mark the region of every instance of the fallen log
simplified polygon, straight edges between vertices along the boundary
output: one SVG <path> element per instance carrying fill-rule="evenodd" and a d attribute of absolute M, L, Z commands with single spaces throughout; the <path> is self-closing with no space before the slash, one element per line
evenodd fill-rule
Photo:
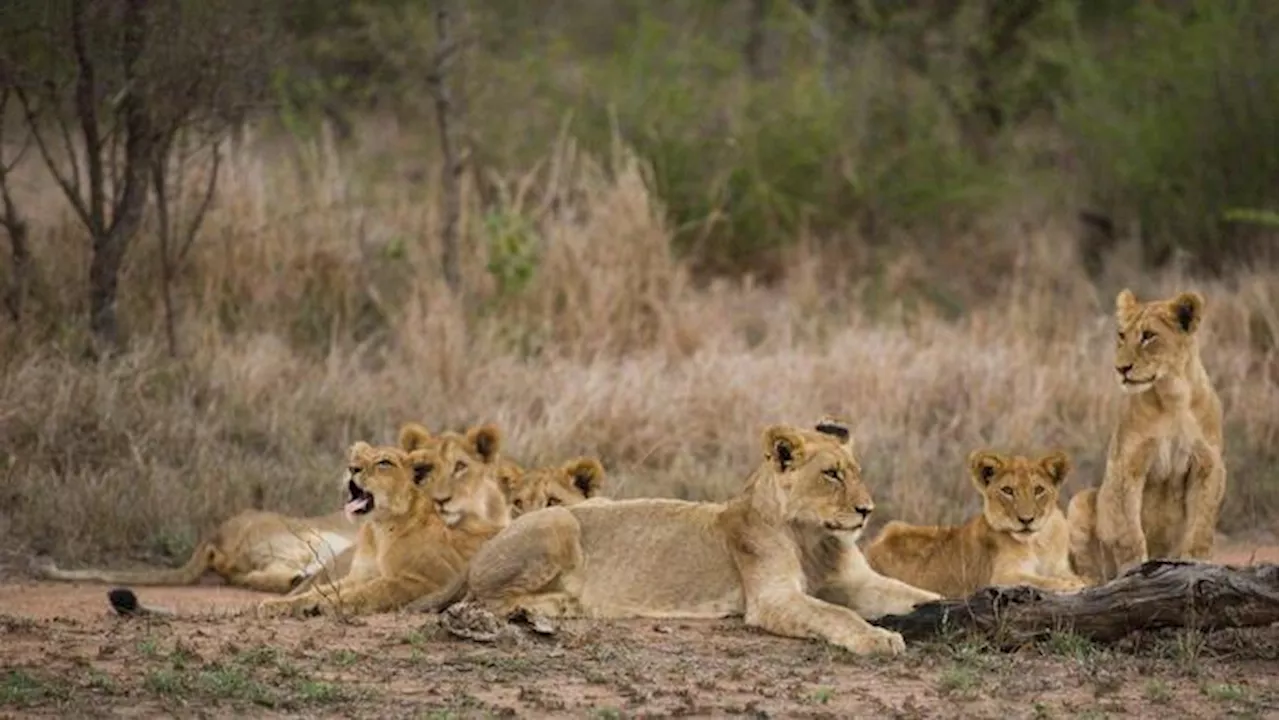
<path fill-rule="evenodd" d="M 1152 560 L 1136 566 L 1110 582 L 1074 593 L 1055 593 L 1024 586 L 982 589 L 966 599 L 946 599 L 918 606 L 909 614 L 880 617 L 874 624 L 899 632 L 908 640 L 922 640 L 957 631 L 977 632 L 1002 645 L 1017 645 L 1043 638 L 1055 632 L 1070 632 L 1100 642 L 1113 642 L 1133 632 L 1170 628 L 1190 628 L 1209 630 L 1238 627 L 1268 626 L 1280 620 L 1280 571 L 1275 563 L 1240 567 L 1188 561 Z"/>

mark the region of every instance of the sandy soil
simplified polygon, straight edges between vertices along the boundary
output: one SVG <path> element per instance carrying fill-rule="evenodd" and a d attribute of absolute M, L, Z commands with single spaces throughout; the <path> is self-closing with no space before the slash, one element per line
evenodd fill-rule
<path fill-rule="evenodd" d="M 226 611 L 253 604 L 260 594 L 218 586 L 140 589 L 143 601 L 197 616 L 170 621 L 117 618 L 109 613 L 102 585 L 34 582 L 9 569 L 0 583 L 0 716 L 177 716 L 520 717 L 726 716 L 842 717 L 1276 717 L 1278 635 L 1276 627 L 1208 634 L 1177 632 L 1136 637 L 1115 647 L 1101 647 L 1068 635 L 1010 653 L 997 652 L 976 641 L 914 644 L 899 658 L 858 658 L 819 643 L 777 638 L 746 628 L 740 621 L 566 621 L 549 638 L 526 633 L 491 644 L 460 640 L 443 631 L 432 616 L 391 614 L 349 621 L 326 619 L 266 621 L 227 617 Z M 1277 548 L 1273 545 L 1224 544 L 1217 559 L 1227 563 L 1276 562 Z"/>

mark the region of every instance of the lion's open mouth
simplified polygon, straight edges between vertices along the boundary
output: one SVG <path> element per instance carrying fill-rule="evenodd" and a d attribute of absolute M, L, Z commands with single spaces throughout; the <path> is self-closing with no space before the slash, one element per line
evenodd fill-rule
<path fill-rule="evenodd" d="M 1154 380 L 1154 375 L 1153 377 L 1143 379 L 1124 377 L 1120 378 L 1123 385 L 1136 387 L 1151 384 Z"/>
<path fill-rule="evenodd" d="M 374 507 L 374 496 L 368 491 L 356 484 L 353 480 L 349 480 L 348 487 L 350 498 L 344 507 L 344 512 L 349 516 L 363 515 L 371 511 Z"/>

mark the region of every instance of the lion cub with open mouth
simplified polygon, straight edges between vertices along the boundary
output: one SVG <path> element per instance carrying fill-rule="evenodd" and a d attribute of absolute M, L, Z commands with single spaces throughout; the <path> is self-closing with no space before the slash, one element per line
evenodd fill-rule
<path fill-rule="evenodd" d="M 897 520 L 886 525 L 865 553 L 870 566 L 879 573 L 949 597 L 965 597 L 985 586 L 1027 585 L 1056 592 L 1077 591 L 1087 584 L 1070 570 L 1068 552 L 1068 525 L 1058 505 L 1059 490 L 1071 466 L 1066 455 L 1058 451 L 1036 460 L 984 450 L 971 452 L 968 463 L 973 483 L 983 498 L 983 511 L 960 526 L 914 526 Z"/>

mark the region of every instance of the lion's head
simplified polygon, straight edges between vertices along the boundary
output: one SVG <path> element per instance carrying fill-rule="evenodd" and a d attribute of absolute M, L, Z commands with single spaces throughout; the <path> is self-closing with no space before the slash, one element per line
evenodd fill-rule
<path fill-rule="evenodd" d="M 589 457 L 581 457 L 560 465 L 527 470 L 518 478 L 506 483 L 507 495 L 512 503 L 512 517 L 546 507 L 577 504 L 598 495 L 605 479 L 605 470 L 599 460 Z"/>
<path fill-rule="evenodd" d="M 762 468 L 773 477 L 786 521 L 801 525 L 847 535 L 852 540 L 857 540 L 875 505 L 861 478 L 861 469 L 853 454 L 850 433 L 846 426 L 834 420 L 825 419 L 812 430 L 780 425 L 768 427 L 762 437 L 765 463 Z"/>
<path fill-rule="evenodd" d="M 509 516 L 509 508 L 498 478 L 498 452 L 501 437 L 495 427 L 487 425 L 470 429 L 463 435 L 448 433 L 437 436 L 425 447 L 410 453 L 413 462 L 426 476 L 425 488 L 432 501 L 435 511 L 448 526 L 454 527 L 469 519 L 475 519 L 490 523 L 505 524 Z"/>
<path fill-rule="evenodd" d="M 1180 375 L 1185 369 L 1190 356 L 1197 352 L 1195 336 L 1203 316 L 1204 298 L 1197 292 L 1184 292 L 1171 299 L 1140 303 L 1131 291 L 1127 289 L 1119 293 L 1116 299 L 1116 317 L 1118 327 L 1115 366 L 1118 381 L 1126 394 L 1137 394 L 1147 390 L 1164 377 Z"/>
<path fill-rule="evenodd" d="M 376 518 L 401 516 L 412 512 L 416 500 L 421 497 L 421 485 L 425 479 L 425 472 L 411 460 L 411 454 L 393 446 L 374 446 L 359 440 L 350 447 L 348 455 L 348 471 L 345 482 L 349 498 L 343 509 L 349 518 L 365 515 Z"/>
<path fill-rule="evenodd" d="M 1009 533 L 1014 539 L 1027 540 L 1039 531 L 1058 505 L 1059 490 L 1070 469 L 1070 462 L 1064 453 L 1057 451 L 1037 459 L 1005 455 L 992 450 L 976 450 L 970 454 L 968 461 L 973 483 L 983 497 L 984 515 L 989 525 L 996 531 Z"/>

